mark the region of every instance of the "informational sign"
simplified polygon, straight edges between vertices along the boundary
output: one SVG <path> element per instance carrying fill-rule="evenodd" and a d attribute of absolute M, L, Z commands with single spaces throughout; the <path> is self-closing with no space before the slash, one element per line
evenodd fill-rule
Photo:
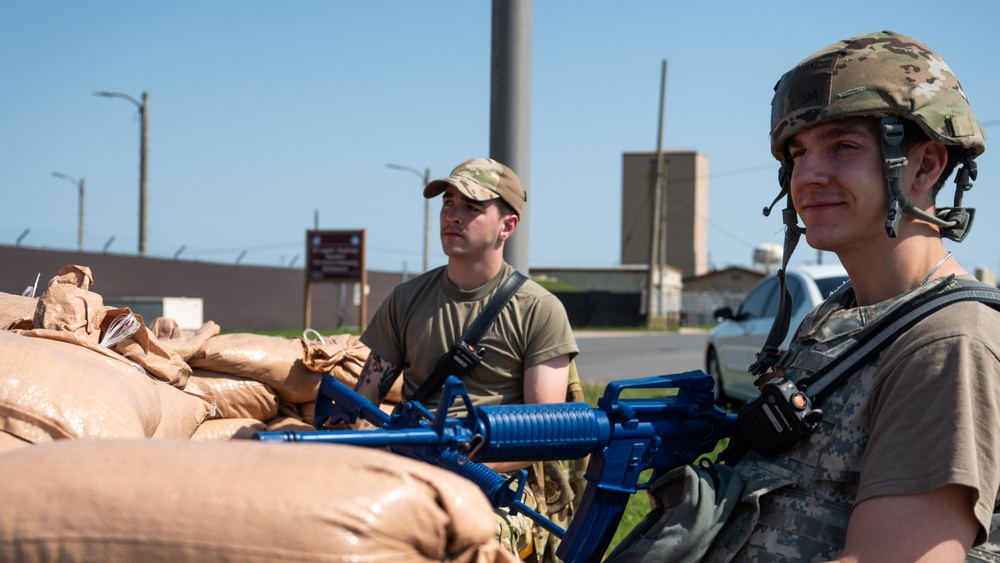
<path fill-rule="evenodd" d="M 367 315 L 367 275 L 365 258 L 366 254 L 365 231 L 311 231 L 306 231 L 306 270 L 304 316 L 304 328 L 311 328 L 312 284 L 318 282 L 332 282 L 351 283 L 357 287 L 362 288 L 359 312 L 359 327 L 363 332 Z"/>
<path fill-rule="evenodd" d="M 315 281 L 359 281 L 363 278 L 364 260 L 364 231 L 307 231 L 307 248 L 309 279 Z"/>

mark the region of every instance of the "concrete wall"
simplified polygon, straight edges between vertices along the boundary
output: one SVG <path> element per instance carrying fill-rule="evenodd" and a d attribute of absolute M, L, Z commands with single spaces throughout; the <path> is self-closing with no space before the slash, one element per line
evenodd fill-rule
<path fill-rule="evenodd" d="M 40 276 L 38 295 L 61 267 L 72 264 L 90 267 L 94 278 L 92 290 L 108 301 L 129 297 L 202 297 L 204 319 L 216 322 L 225 330 L 303 328 L 304 314 L 305 274 L 303 269 L 233 265 L 110 254 L 66 251 L 56 251 L 0 246 L 0 292 L 19 295 Z M 342 329 L 360 326 L 359 306 L 354 303 L 355 289 L 352 284 L 318 283 L 312 286 L 312 328 L 319 330 Z M 403 278 L 401 273 L 368 271 L 369 290 L 366 325 L 376 308 Z"/>
<path fill-rule="evenodd" d="M 708 184 L 709 160 L 707 156 L 693 151 L 664 151 L 666 175 L 661 207 L 660 254 L 666 259 L 660 262 L 681 270 L 685 277 L 700 275 L 707 271 L 708 242 L 707 230 L 708 220 Z M 655 179 L 656 152 L 623 153 L 621 263 L 625 265 L 634 264 L 649 264 L 651 204 L 651 188 Z"/>

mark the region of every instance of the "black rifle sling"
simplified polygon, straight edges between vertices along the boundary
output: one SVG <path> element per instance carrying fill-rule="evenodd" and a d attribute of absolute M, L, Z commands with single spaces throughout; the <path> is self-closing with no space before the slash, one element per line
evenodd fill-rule
<path fill-rule="evenodd" d="M 528 277 L 516 270 L 508 276 L 500 286 L 463 336 L 463 342 L 473 348 L 499 314 L 502 309 Z M 440 369 L 435 369 L 412 395 L 409 400 L 423 402 L 442 387 L 448 376 L 453 375 L 463 379 L 467 372 L 462 371 L 455 373 L 442 373 Z"/>
<path fill-rule="evenodd" d="M 979 301 L 1000 311 L 1000 290 L 991 286 L 966 285 L 952 290 L 939 293 L 909 305 L 901 310 L 886 324 L 864 336 L 847 350 L 811 376 L 798 383 L 798 387 L 803 390 L 815 405 L 827 396 L 853 373 L 856 367 L 870 360 L 904 331 L 909 329 L 926 316 L 950 304 L 962 301 Z"/>

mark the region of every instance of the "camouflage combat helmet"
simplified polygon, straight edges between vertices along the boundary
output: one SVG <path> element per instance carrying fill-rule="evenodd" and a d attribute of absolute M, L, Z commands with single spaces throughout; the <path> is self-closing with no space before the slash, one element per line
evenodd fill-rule
<path fill-rule="evenodd" d="M 772 106 L 770 139 L 772 154 L 783 164 L 780 176 L 782 192 L 775 201 L 788 194 L 791 164 L 785 152 L 785 144 L 791 136 L 818 123 L 848 117 L 874 117 L 880 119 L 887 185 L 890 195 L 890 208 L 886 228 L 890 237 L 895 237 L 900 211 L 938 225 L 943 236 L 958 241 L 963 240 L 971 226 L 974 210 L 961 208 L 962 193 L 970 189 L 976 174 L 974 158 L 985 151 L 985 135 L 958 80 L 943 59 L 923 43 L 899 34 L 883 31 L 843 40 L 809 56 L 782 77 L 776 85 Z M 962 168 L 956 176 L 955 207 L 939 209 L 933 217 L 911 205 L 900 192 L 898 178 L 906 161 L 900 150 L 903 132 L 901 119 L 913 120 L 932 140 L 947 145 L 960 147 Z"/>
<path fill-rule="evenodd" d="M 889 194 L 889 205 L 885 227 L 889 237 L 896 237 L 901 212 L 938 226 L 942 237 L 961 242 L 970 230 L 975 210 L 961 207 L 962 196 L 976 178 L 975 157 L 985 151 L 985 136 L 956 77 L 941 57 L 925 45 L 909 37 L 883 31 L 843 40 L 809 56 L 782 77 L 776 85 L 772 106 L 770 138 L 772 154 L 782 165 L 779 173 L 780 193 L 764 211 L 766 216 L 782 197 L 787 197 L 782 219 L 786 227 L 782 264 L 777 273 L 780 285 L 780 304 L 770 334 L 749 371 L 758 376 L 775 364 L 780 354 L 779 346 L 787 333 L 790 318 L 791 298 L 786 286 L 784 273 L 791 255 L 805 229 L 800 226 L 790 195 L 792 163 L 786 152 L 786 142 L 795 134 L 821 122 L 851 117 L 871 117 L 879 120 L 886 184 Z M 933 216 L 912 205 L 901 192 L 899 178 L 907 159 L 902 155 L 903 119 L 911 120 L 934 141 L 959 148 L 958 160 L 962 166 L 955 176 L 956 190 L 953 208 L 937 208 Z"/>

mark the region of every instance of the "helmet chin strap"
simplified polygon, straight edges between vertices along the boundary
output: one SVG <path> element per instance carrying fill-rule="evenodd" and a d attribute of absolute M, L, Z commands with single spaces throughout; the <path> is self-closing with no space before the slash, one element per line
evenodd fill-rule
<path fill-rule="evenodd" d="M 971 226 L 975 210 L 961 207 L 963 193 L 970 189 L 977 175 L 977 168 L 972 156 L 967 153 L 962 159 L 962 166 L 956 176 L 955 207 L 939 209 L 935 217 L 912 205 L 902 193 L 899 181 L 903 169 L 907 164 L 907 159 L 902 155 L 900 147 L 903 137 L 903 124 L 897 116 L 887 116 L 880 119 L 885 178 L 889 196 L 889 206 L 885 229 L 890 238 L 896 238 L 901 212 L 940 227 L 941 236 L 960 242 L 965 238 Z M 796 212 L 792 202 L 790 190 L 793 162 L 787 158 L 777 173 L 781 191 L 771 204 L 763 209 L 764 217 L 769 216 L 774 207 L 782 198 L 786 197 L 786 206 L 781 213 L 785 229 L 783 254 L 781 267 L 776 273 L 779 283 L 780 302 L 776 316 L 763 347 L 748 370 L 753 375 L 760 376 L 768 372 L 780 359 L 781 353 L 780 346 L 788 332 L 792 307 L 792 300 L 786 284 L 785 274 L 789 260 L 801 236 L 806 233 L 806 229 L 798 225 Z"/>
<path fill-rule="evenodd" d="M 885 229 L 889 238 L 896 238 L 898 234 L 898 225 L 902 212 L 916 219 L 928 222 L 939 227 L 942 236 L 960 242 L 965 238 L 971 226 L 975 210 L 960 207 L 963 193 L 971 188 L 977 173 L 975 164 L 971 157 L 964 157 L 961 168 L 956 176 L 956 185 L 955 206 L 951 208 L 942 208 L 935 215 L 931 215 L 916 207 L 902 194 L 899 181 L 903 169 L 909 161 L 902 154 L 900 147 L 903 139 L 903 124 L 898 116 L 891 115 L 880 118 L 881 142 L 883 154 L 884 174 L 889 195 L 889 205 Z"/>

